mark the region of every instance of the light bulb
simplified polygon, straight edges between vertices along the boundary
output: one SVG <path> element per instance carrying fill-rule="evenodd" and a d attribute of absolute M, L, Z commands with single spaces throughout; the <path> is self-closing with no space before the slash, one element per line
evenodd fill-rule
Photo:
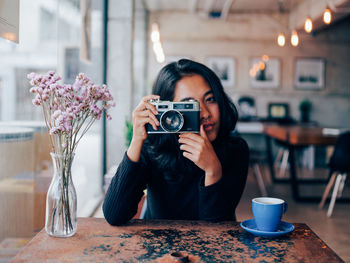
<path fill-rule="evenodd" d="M 153 49 L 156 54 L 161 53 L 163 49 L 162 50 L 162 46 L 160 42 L 156 42 L 154 43 L 153 44 Z"/>
<path fill-rule="evenodd" d="M 159 28 L 158 24 L 154 23 L 152 25 L 151 38 L 152 42 L 159 42 L 160 40 L 160 35 Z"/>
<path fill-rule="evenodd" d="M 265 63 L 266 62 L 269 60 L 269 56 L 267 55 L 262 55 L 262 59 Z"/>
<path fill-rule="evenodd" d="M 323 20 L 325 24 L 330 24 L 332 19 L 332 17 L 331 10 L 328 8 L 327 7 L 324 11 L 323 16 Z"/>
<path fill-rule="evenodd" d="M 292 46 L 296 47 L 297 45 L 298 47 L 299 42 L 299 38 L 297 33 L 296 30 L 293 30 L 291 37 L 291 42 Z"/>
<path fill-rule="evenodd" d="M 165 61 L 165 57 L 163 53 L 161 53 L 157 55 L 156 58 L 157 62 L 159 63 L 163 63 Z"/>
<path fill-rule="evenodd" d="M 252 68 L 253 69 L 250 69 L 249 73 L 251 77 L 255 77 L 257 72 L 256 70 Z"/>
<path fill-rule="evenodd" d="M 264 62 L 260 61 L 259 64 L 259 70 L 261 70 L 261 71 L 265 69 L 266 66 Z"/>
<path fill-rule="evenodd" d="M 282 33 L 278 35 L 277 42 L 279 46 L 283 47 L 285 44 L 285 37 L 283 33 Z"/>
<path fill-rule="evenodd" d="M 312 31 L 312 27 L 313 27 L 312 21 L 310 17 L 308 17 L 305 21 L 304 28 L 307 33 L 310 33 Z"/>
<path fill-rule="evenodd" d="M 160 40 L 160 36 L 159 31 L 152 31 L 151 34 L 151 38 L 152 42 L 159 42 Z"/>

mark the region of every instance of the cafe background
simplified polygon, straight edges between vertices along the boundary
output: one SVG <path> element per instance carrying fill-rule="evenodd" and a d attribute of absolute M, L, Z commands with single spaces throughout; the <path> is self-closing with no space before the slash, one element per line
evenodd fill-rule
<path fill-rule="evenodd" d="M 344 0 L 321 1 L 317 0 L 231 0 L 176 0 L 111 0 L 107 1 L 89 0 L 20 0 L 19 5 L 19 44 L 0 38 L 0 164 L 0 242 L 12 238 L 29 238 L 43 227 L 45 193 L 51 178 L 51 161 L 48 155 L 46 132 L 42 122 L 42 113 L 31 104 L 32 96 L 26 75 L 32 71 L 39 72 L 55 70 L 62 76 L 65 83 L 72 83 L 76 74 L 83 71 L 97 83 L 107 83 L 116 102 L 116 107 L 110 111 L 113 120 L 107 123 L 100 121 L 95 124 L 79 145 L 73 165 L 73 178 L 78 194 L 78 217 L 93 216 L 104 196 L 104 189 L 125 151 L 125 121 L 130 120 L 131 112 L 143 96 L 151 92 L 152 84 L 161 67 L 171 61 L 181 58 L 190 58 L 216 68 L 224 81 L 225 90 L 236 103 L 242 95 L 254 98 L 257 119 L 268 117 L 269 103 L 288 104 L 290 117 L 300 121 L 299 104 L 306 99 L 312 103 L 311 120 L 321 126 L 332 128 L 350 128 L 350 93 L 349 84 L 350 62 L 350 1 Z M 320 85 L 298 86 L 296 75 L 296 63 L 303 60 L 319 63 L 320 68 L 315 70 Z M 265 62 L 267 76 L 272 78 L 270 83 L 254 81 L 254 63 Z M 265 147 L 262 135 L 253 136 L 247 135 L 249 144 L 260 149 Z M 333 10 L 333 20 L 330 25 L 323 25 L 322 14 L 327 6 Z M 314 21 L 314 28 L 311 34 L 306 33 L 303 28 L 305 19 L 309 16 Z M 290 38 L 293 30 L 297 30 L 300 43 L 295 47 L 291 45 Z M 286 36 L 284 47 L 277 45 L 277 36 L 282 33 Z M 151 32 L 159 32 L 159 38 L 151 39 Z M 339 209 L 349 209 L 348 205 L 340 204 Z M 344 248 L 341 255 L 350 259 Z M 337 220 L 336 209 L 332 220 Z M 349 244 L 350 232 L 345 241 Z M 346 223 L 350 219 L 347 213 Z"/>

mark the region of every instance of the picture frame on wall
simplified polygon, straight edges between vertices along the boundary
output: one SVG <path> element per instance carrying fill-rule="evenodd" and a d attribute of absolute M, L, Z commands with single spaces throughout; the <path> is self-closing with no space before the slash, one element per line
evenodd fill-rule
<path fill-rule="evenodd" d="M 231 57 L 226 57 L 210 56 L 205 59 L 205 64 L 216 73 L 224 87 L 233 87 L 235 83 L 235 59 Z"/>
<path fill-rule="evenodd" d="M 281 119 L 285 119 L 289 117 L 289 104 L 287 103 L 278 103 L 274 102 L 268 104 L 268 119 L 273 120 Z"/>
<path fill-rule="evenodd" d="M 261 57 L 256 57 L 251 59 L 250 64 L 249 72 L 250 84 L 252 88 L 278 88 L 280 84 L 280 60 L 277 58 L 271 58 L 265 55 Z"/>
<path fill-rule="evenodd" d="M 324 88 L 325 78 L 325 60 L 321 58 L 297 58 L 295 61 L 294 80 L 294 84 L 296 89 L 311 90 L 320 90 Z"/>

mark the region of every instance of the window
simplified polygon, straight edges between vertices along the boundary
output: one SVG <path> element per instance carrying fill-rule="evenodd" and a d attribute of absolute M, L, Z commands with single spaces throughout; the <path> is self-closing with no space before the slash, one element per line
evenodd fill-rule
<path fill-rule="evenodd" d="M 2 225 L 0 229 L 0 242 L 7 237 L 28 237 L 43 227 L 45 216 L 45 192 L 50 182 L 51 168 L 50 150 L 41 108 L 32 106 L 33 94 L 29 93 L 30 86 L 26 75 L 31 72 L 44 73 L 50 70 L 58 71 L 64 82 L 72 84 L 78 72 L 84 72 L 97 84 L 102 84 L 103 75 L 103 20 L 103 1 L 97 0 L 86 1 L 84 15 L 81 9 L 81 0 L 40 0 L 36 1 L 20 0 L 20 43 L 16 44 L 0 38 L 0 168 L 4 176 L 0 176 L 0 221 Z M 102 186 L 102 121 L 97 121 L 79 143 L 75 156 L 72 169 L 73 181 L 76 188 L 78 199 L 78 217 L 90 216 L 103 197 Z M 16 206 L 16 202 L 26 209 L 17 212 L 13 220 L 9 220 L 6 214 L 8 210 Z M 29 197 L 16 188 L 17 184 L 27 184 L 30 193 Z M 8 131 L 14 132 L 21 131 L 17 139 L 13 140 L 13 134 L 7 137 L 3 135 Z M 82 41 L 82 35 L 86 32 L 91 32 L 89 38 Z M 82 22 L 82 16 L 88 16 L 90 20 L 86 23 Z M 41 206 L 36 203 L 37 195 L 41 201 Z M 83 53 L 90 56 L 83 57 Z M 7 139 L 11 137 L 11 142 Z"/>

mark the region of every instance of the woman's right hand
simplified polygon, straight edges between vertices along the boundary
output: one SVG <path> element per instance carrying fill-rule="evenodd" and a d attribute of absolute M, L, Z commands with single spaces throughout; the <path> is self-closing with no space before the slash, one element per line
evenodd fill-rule
<path fill-rule="evenodd" d="M 151 124 L 154 130 L 159 129 L 156 127 L 160 125 L 155 115 L 159 114 L 155 106 L 148 101 L 152 99 L 156 100 L 161 97 L 158 95 L 149 95 L 144 97 L 143 97 L 138 105 L 135 109 L 132 114 L 133 130 L 133 136 L 127 153 L 129 158 L 133 161 L 138 161 L 140 157 L 142 146 L 148 135 L 146 129 L 146 124 Z"/>
<path fill-rule="evenodd" d="M 149 102 L 149 100 L 153 99 L 157 99 L 161 98 L 157 95 L 150 95 L 142 98 L 142 99 L 138 105 L 135 109 L 132 114 L 133 130 L 133 139 L 142 141 L 142 142 L 146 140 L 147 136 L 146 125 L 147 123 L 151 125 L 152 125 L 153 129 L 157 130 L 157 126 L 159 126 L 159 122 L 156 117 L 158 113 L 158 112 L 155 106 Z"/>

